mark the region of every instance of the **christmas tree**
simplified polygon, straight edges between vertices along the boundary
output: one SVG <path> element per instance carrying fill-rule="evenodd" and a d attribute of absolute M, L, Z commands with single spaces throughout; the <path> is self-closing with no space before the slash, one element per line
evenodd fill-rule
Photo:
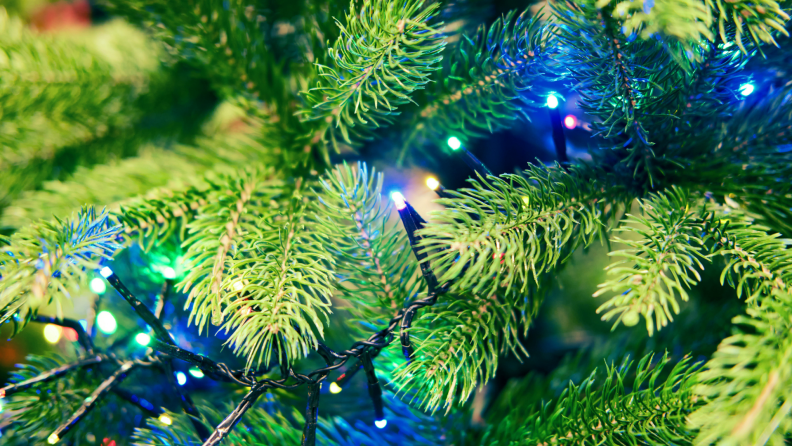
<path fill-rule="evenodd" d="M 544 3 L 396 0 L 107 0 L 62 4 L 74 17 L 68 30 L 53 31 L 51 15 L 32 16 L 24 1 L 0 9 L 0 322 L 4 335 L 35 345 L 42 334 L 55 348 L 23 359 L 0 389 L 0 439 L 3 445 L 489 445 L 780 445 L 792 440 L 792 99 L 788 4 L 769 0 L 554 0 Z M 497 137 L 514 128 L 536 131 L 525 140 L 547 140 L 552 152 L 528 164 L 494 167 L 481 141 L 506 154 Z M 412 175 L 433 170 L 422 192 L 409 186 Z"/>

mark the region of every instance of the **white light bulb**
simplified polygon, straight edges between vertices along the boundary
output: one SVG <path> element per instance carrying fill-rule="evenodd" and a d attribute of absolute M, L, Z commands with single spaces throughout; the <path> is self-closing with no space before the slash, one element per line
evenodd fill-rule
<path fill-rule="evenodd" d="M 743 96 L 748 96 L 754 92 L 755 88 L 753 84 L 751 83 L 747 83 L 740 86 L 740 91 Z"/>
<path fill-rule="evenodd" d="M 338 394 L 339 393 L 343 390 L 336 382 L 332 382 L 329 387 L 329 389 L 330 393 L 334 394 Z"/>
<path fill-rule="evenodd" d="M 177 381 L 177 383 L 181 386 L 185 385 L 187 381 L 187 379 L 186 375 L 182 372 L 178 372 L 175 374 Z"/>
<path fill-rule="evenodd" d="M 461 142 L 457 137 L 453 136 L 447 140 L 447 142 L 448 146 L 453 150 L 458 150 L 461 146 Z"/>
<path fill-rule="evenodd" d="M 377 428 L 382 429 L 386 427 L 387 425 L 387 420 L 385 419 L 381 419 L 383 420 L 375 420 L 375 424 Z"/>
<path fill-rule="evenodd" d="M 100 275 L 105 278 L 107 278 L 113 275 L 113 271 L 108 267 L 103 267 L 100 271 Z"/>
<path fill-rule="evenodd" d="M 96 277 L 92 279 L 89 285 L 90 289 L 97 294 L 102 294 L 106 292 L 106 285 L 105 281 L 101 278 Z"/>
<path fill-rule="evenodd" d="M 559 100 L 556 96 L 551 94 L 547 99 L 547 103 L 546 103 L 549 108 L 553 109 L 557 108 L 559 104 Z"/>
<path fill-rule="evenodd" d="M 396 206 L 397 210 L 403 210 L 406 206 L 406 201 L 404 195 L 397 191 L 391 193 L 391 198 L 394 202 Z"/>
<path fill-rule="evenodd" d="M 142 346 L 146 346 L 150 343 L 151 339 L 150 335 L 149 335 L 145 333 L 138 333 L 135 337 L 136 342 Z"/>

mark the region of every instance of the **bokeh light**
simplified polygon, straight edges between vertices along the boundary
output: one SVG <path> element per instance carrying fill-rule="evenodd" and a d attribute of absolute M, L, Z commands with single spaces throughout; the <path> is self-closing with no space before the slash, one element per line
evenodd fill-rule
<path fill-rule="evenodd" d="M 99 330 L 106 334 L 110 335 L 114 333 L 117 329 L 117 323 L 113 315 L 108 311 L 101 311 L 97 316 L 97 320 L 96 320 Z"/>

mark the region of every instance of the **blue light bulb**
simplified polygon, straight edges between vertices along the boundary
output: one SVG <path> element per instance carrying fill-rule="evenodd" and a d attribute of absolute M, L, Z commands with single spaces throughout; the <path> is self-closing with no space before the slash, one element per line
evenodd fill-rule
<path fill-rule="evenodd" d="M 747 83 L 740 86 L 739 90 L 743 96 L 748 96 L 754 92 L 755 88 L 753 84 L 751 83 Z"/>

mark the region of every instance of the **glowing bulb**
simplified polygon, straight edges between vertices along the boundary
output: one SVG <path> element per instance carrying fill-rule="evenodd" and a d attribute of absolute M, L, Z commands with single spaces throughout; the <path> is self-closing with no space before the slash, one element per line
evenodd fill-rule
<path fill-rule="evenodd" d="M 96 278 L 92 279 L 89 285 L 91 290 L 95 293 L 98 294 L 102 294 L 106 292 L 106 287 L 107 289 L 105 282 L 102 278 Z"/>
<path fill-rule="evenodd" d="M 75 342 L 78 341 L 78 336 L 77 331 L 73 329 L 68 327 L 65 327 L 61 329 L 64 336 L 65 336 L 67 340 L 71 342 Z"/>
<path fill-rule="evenodd" d="M 552 95 L 548 96 L 546 104 L 549 108 L 554 109 L 558 107 L 559 103 L 558 99 L 555 95 L 551 94 Z"/>
<path fill-rule="evenodd" d="M 753 93 L 755 89 L 754 85 L 751 83 L 748 83 L 741 85 L 739 89 L 741 93 L 743 96 L 747 96 Z"/>
<path fill-rule="evenodd" d="M 199 379 L 204 377 L 205 376 L 203 372 L 198 368 L 197 367 L 193 367 L 188 370 L 189 373 L 194 377 Z"/>
<path fill-rule="evenodd" d="M 172 425 L 172 419 L 166 415 L 164 414 L 162 415 L 160 415 L 159 420 L 161 422 L 165 425 L 168 426 Z"/>
<path fill-rule="evenodd" d="M 334 394 L 338 394 L 339 393 L 343 390 L 336 382 L 332 382 L 329 387 L 329 389 L 330 393 Z"/>
<path fill-rule="evenodd" d="M 234 282 L 233 287 L 235 291 L 241 291 L 244 287 L 244 285 L 242 281 L 240 280 L 241 281 Z"/>
<path fill-rule="evenodd" d="M 577 124 L 577 118 L 573 115 L 567 115 L 564 120 L 564 124 L 567 129 L 572 129 L 576 128 Z"/>
<path fill-rule="evenodd" d="M 4 412 L 3 411 L 3 407 L 2 400 L 0 400 L 0 413 Z"/>
<path fill-rule="evenodd" d="M 433 177 L 428 177 L 426 180 L 426 186 L 432 190 L 437 190 L 437 189 L 440 185 L 439 181 L 435 178 Z"/>
<path fill-rule="evenodd" d="M 403 210 L 406 206 L 406 201 L 404 197 L 400 192 L 396 191 L 391 193 L 391 198 L 394 202 L 396 206 L 397 210 Z"/>
<path fill-rule="evenodd" d="M 103 267 L 100 271 L 100 275 L 105 278 L 107 278 L 113 275 L 113 271 L 108 267 Z"/>
<path fill-rule="evenodd" d="M 60 339 L 62 334 L 62 330 L 59 326 L 52 324 L 48 324 L 44 327 L 43 334 L 45 339 L 48 343 L 53 344 L 57 343 Z"/>
<path fill-rule="evenodd" d="M 375 420 L 375 424 L 377 428 L 382 429 L 386 427 L 387 425 L 387 420 L 385 419 L 381 419 L 383 420 Z"/>
<path fill-rule="evenodd" d="M 187 379 L 186 375 L 182 372 L 178 372 L 175 374 L 177 381 L 177 383 L 181 386 L 185 385 L 187 381 Z"/>
<path fill-rule="evenodd" d="M 6 394 L 6 390 L 4 389 L 0 389 L 0 398 L 5 398 Z"/>
<path fill-rule="evenodd" d="M 175 269 L 169 266 L 163 266 L 161 269 L 161 273 L 165 279 L 172 279 L 176 278 L 176 274 Z"/>
<path fill-rule="evenodd" d="M 114 317 L 110 312 L 106 311 L 101 311 L 97 316 L 97 325 L 100 331 L 108 335 L 112 334 L 116 331 L 117 327 L 117 323 Z"/>
<path fill-rule="evenodd" d="M 54 433 L 49 436 L 47 441 L 49 445 L 50 444 L 56 444 L 59 440 L 60 439 L 57 434 Z"/>
<path fill-rule="evenodd" d="M 447 142 L 448 146 L 453 150 L 457 150 L 462 146 L 461 142 L 457 137 L 453 136 L 447 140 Z"/>
<path fill-rule="evenodd" d="M 150 343 L 151 339 L 150 335 L 149 335 L 145 333 L 138 333 L 135 337 L 136 342 L 142 346 L 146 346 Z"/>

